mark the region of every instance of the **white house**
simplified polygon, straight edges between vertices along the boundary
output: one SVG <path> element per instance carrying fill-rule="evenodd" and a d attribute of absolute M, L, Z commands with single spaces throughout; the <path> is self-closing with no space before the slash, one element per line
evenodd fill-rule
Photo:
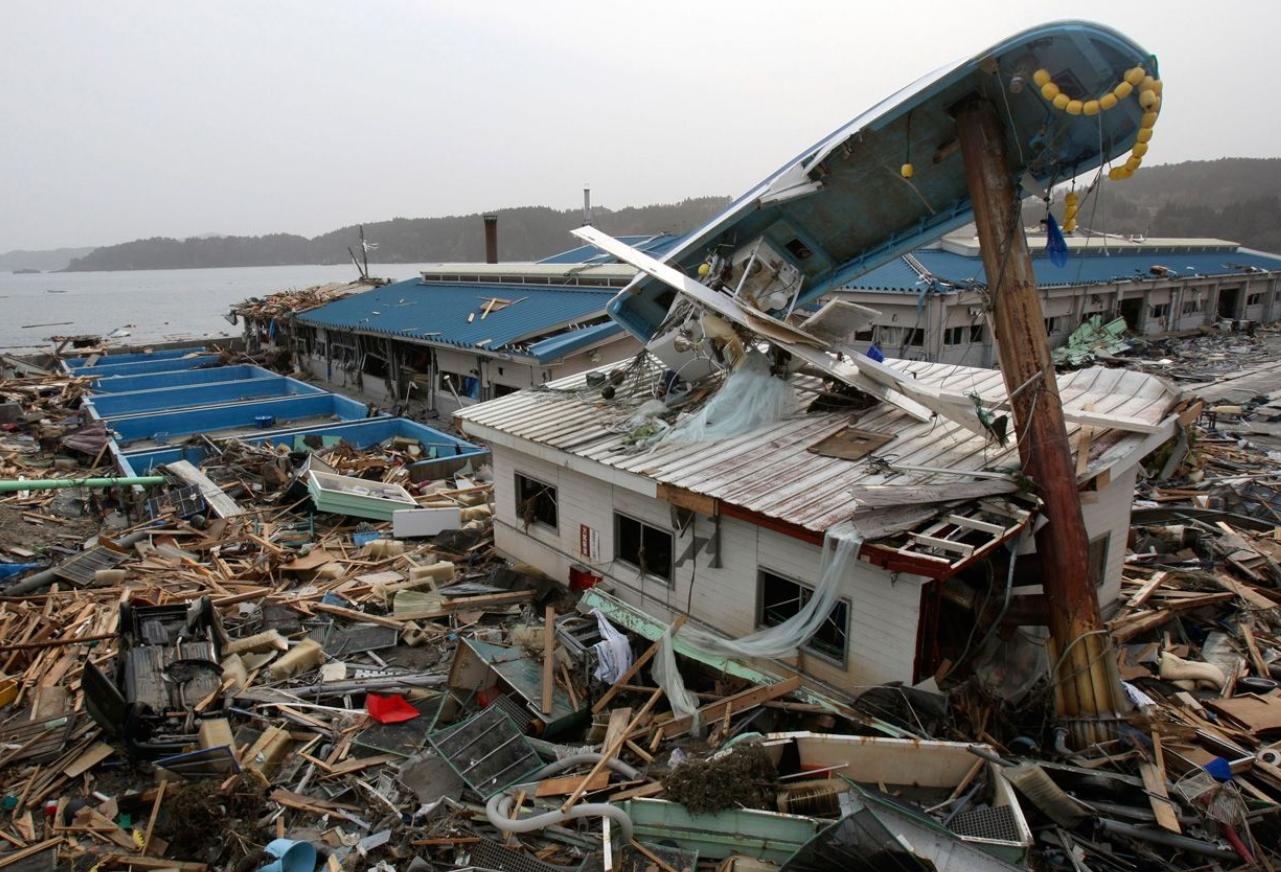
<path fill-rule="evenodd" d="M 1018 492 L 1018 456 L 1012 435 L 1005 446 L 941 417 L 919 422 L 893 406 L 850 392 L 841 394 L 815 377 L 793 375 L 790 384 L 809 409 L 737 438 L 708 442 L 644 442 L 653 425 L 638 430 L 634 414 L 665 374 L 656 358 L 640 358 L 600 370 L 615 395 L 609 400 L 583 374 L 460 410 L 454 418 L 466 436 L 487 443 L 493 450 L 496 501 L 495 540 L 500 554 L 532 565 L 564 583 L 597 584 L 632 606 L 667 621 L 679 613 L 732 638 L 781 621 L 797 611 L 818 577 L 824 530 L 852 518 L 864 538 L 858 559 L 843 577 L 840 604 L 798 658 L 802 672 L 845 691 L 894 680 L 913 682 L 932 674 L 945 657 L 953 655 L 975 620 L 974 606 L 990 583 L 1005 584 L 1009 542 L 1022 548 L 1013 575 L 1017 593 L 1035 593 L 1037 572 L 1029 525 L 1036 525 L 1035 500 Z M 1088 454 L 1078 467 L 1093 570 L 1105 605 L 1118 596 L 1138 461 L 1175 432 L 1177 395 L 1153 376 L 1117 369 L 1088 369 L 1059 377 L 1072 445 Z M 917 361 L 888 361 L 930 387 L 958 396 L 978 395 L 989 409 L 1006 396 L 1000 372 Z"/>

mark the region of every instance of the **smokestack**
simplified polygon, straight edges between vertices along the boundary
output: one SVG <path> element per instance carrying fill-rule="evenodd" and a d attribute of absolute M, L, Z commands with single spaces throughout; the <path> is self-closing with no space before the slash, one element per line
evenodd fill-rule
<path fill-rule="evenodd" d="M 591 226 L 592 222 L 590 194 L 590 187 L 585 185 L 583 192 L 583 222 L 584 226 Z"/>
<path fill-rule="evenodd" d="M 485 263 L 494 264 L 498 263 L 497 223 L 499 217 L 494 214 L 487 214 L 483 216 L 485 241 Z"/>

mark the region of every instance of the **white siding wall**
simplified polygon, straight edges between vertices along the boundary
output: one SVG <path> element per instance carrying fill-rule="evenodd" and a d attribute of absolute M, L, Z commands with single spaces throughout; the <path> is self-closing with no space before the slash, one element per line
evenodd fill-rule
<path fill-rule="evenodd" d="M 721 568 L 710 568 L 711 555 L 706 549 L 677 568 L 673 585 L 642 575 L 628 564 L 613 560 L 615 510 L 664 529 L 673 530 L 669 504 L 507 448 L 494 445 L 496 515 L 495 534 L 497 550 L 512 559 L 528 563 L 565 583 L 571 566 L 585 567 L 604 577 L 609 588 L 621 598 L 665 620 L 687 610 L 694 619 L 733 637 L 756 630 L 759 568 L 813 585 L 817 579 L 821 556 L 819 547 L 738 519 L 721 518 Z M 852 690 L 863 685 L 913 679 L 922 577 L 895 576 L 860 561 L 846 573 L 841 595 L 850 601 L 849 650 L 845 669 L 813 654 L 801 653 L 800 664 L 805 671 L 830 684 Z M 558 487 L 558 530 L 534 524 L 526 531 L 515 513 L 514 477 L 517 471 Z M 580 525 L 586 525 L 597 533 L 599 548 L 594 562 L 580 555 Z M 710 519 L 698 517 L 693 534 L 710 539 L 714 528 Z M 689 530 L 674 543 L 678 560 L 691 542 Z"/>
<path fill-rule="evenodd" d="M 1082 511 L 1090 540 L 1105 534 L 1110 536 L 1107 561 L 1099 591 L 1100 604 L 1105 607 L 1119 596 L 1130 525 L 1130 516 L 1138 468 L 1138 464 L 1113 478 L 1107 486 L 1096 492 L 1082 492 Z"/>

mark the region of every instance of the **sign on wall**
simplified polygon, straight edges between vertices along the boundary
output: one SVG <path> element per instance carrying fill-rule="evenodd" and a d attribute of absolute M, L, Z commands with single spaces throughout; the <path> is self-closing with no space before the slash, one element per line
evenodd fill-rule
<path fill-rule="evenodd" d="M 585 559 L 590 561 L 594 561 L 598 559 L 599 551 L 599 536 L 597 531 L 593 528 L 585 524 L 580 524 L 580 556 Z"/>

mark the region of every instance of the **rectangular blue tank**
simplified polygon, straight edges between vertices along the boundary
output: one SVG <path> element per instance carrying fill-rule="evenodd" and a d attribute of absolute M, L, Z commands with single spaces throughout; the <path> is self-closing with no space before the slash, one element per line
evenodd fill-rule
<path fill-rule="evenodd" d="M 84 404 L 94 418 L 123 416 L 152 411 L 169 410 L 236 403 L 248 400 L 325 393 L 321 389 L 284 376 L 265 377 L 126 392 L 115 392 L 87 398 Z"/>

